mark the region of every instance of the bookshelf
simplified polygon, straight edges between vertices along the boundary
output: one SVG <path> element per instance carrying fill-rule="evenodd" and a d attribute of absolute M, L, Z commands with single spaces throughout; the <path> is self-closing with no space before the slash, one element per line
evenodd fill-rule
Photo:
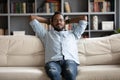
<path fill-rule="evenodd" d="M 94 9 L 94 1 L 97 1 L 97 0 L 72 0 L 74 1 L 68 0 L 33 0 L 0 0 L 0 29 L 3 29 L 5 35 L 12 35 L 13 33 L 13 31 L 25 31 L 25 34 L 30 35 L 35 35 L 35 34 L 29 24 L 29 18 L 27 18 L 31 15 L 37 15 L 45 17 L 50 17 L 56 11 L 61 11 L 62 14 L 69 17 L 69 18 L 76 17 L 80 15 L 84 15 L 88 16 L 88 25 L 86 30 L 84 34 L 82 34 L 86 37 L 99 37 L 103 36 L 110 35 L 119 27 L 115 25 L 118 24 L 116 20 L 118 20 L 118 18 L 116 16 L 119 10 L 115 7 L 120 5 L 117 2 L 117 0 L 105 0 L 105 2 L 107 2 L 110 4 L 108 8 L 110 9 L 106 10 L 105 11 L 105 6 L 103 12 L 100 8 L 99 11 L 97 11 Z M 113 21 L 113 29 L 109 30 L 103 30 L 102 26 L 102 22 L 105 21 L 109 21 L 107 22 Z M 93 29 L 93 17 L 96 16 L 97 16 L 98 20 L 98 29 L 96 30 Z M 66 4 L 65 6 L 66 3 L 69 4 L 70 11 L 67 12 L 65 8 Z M 99 4 L 98 7 L 101 7 Z M 99 0 L 98 1 L 102 1 L 103 0 Z M 103 3 L 99 3 L 102 4 L 104 4 Z M 53 6 L 54 4 L 54 8 Z M 96 9 L 98 10 L 98 8 Z"/>

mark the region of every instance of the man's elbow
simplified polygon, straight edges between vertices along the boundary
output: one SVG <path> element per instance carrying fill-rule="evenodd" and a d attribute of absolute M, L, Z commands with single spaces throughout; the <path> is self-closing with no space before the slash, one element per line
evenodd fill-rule
<path fill-rule="evenodd" d="M 33 15 L 30 15 L 29 17 L 29 21 L 33 21 L 32 20 L 36 19 L 37 16 Z"/>

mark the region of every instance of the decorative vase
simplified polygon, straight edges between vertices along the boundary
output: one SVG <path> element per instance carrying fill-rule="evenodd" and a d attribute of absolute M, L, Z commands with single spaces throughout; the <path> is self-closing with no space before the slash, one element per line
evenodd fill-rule
<path fill-rule="evenodd" d="M 98 16 L 93 16 L 93 30 L 98 30 Z"/>

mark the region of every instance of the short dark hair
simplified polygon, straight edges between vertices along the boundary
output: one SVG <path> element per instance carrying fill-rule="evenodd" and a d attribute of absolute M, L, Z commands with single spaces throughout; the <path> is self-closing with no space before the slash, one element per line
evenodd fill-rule
<path fill-rule="evenodd" d="M 55 15 L 59 14 L 63 16 L 64 17 L 62 13 L 58 11 L 56 12 L 55 12 L 51 18 L 52 23 L 53 21 L 53 19 Z"/>

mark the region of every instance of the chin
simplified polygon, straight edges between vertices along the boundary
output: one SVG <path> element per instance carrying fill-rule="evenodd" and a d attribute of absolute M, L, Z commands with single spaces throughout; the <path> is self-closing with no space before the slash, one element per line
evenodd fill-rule
<path fill-rule="evenodd" d="M 65 29 L 61 28 L 54 28 L 54 30 L 59 31 L 63 31 Z"/>

